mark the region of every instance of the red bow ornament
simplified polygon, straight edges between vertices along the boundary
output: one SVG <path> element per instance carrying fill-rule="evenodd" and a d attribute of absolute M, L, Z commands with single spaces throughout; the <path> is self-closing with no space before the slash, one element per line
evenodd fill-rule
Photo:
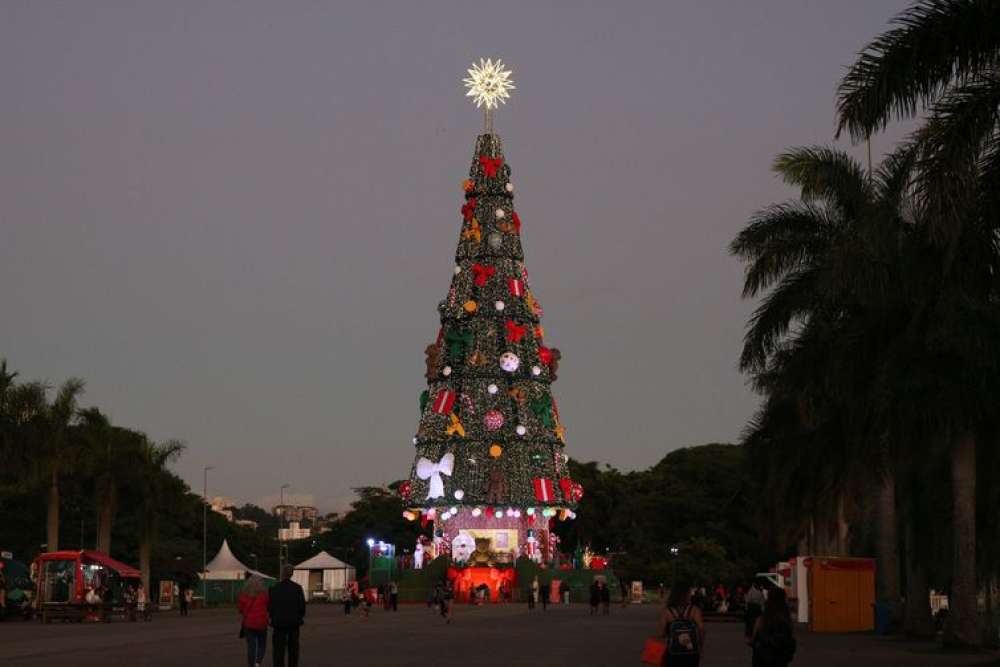
<path fill-rule="evenodd" d="M 503 165 L 503 158 L 490 158 L 484 155 L 479 157 L 479 162 L 488 178 L 495 178 L 497 174 L 497 170 Z"/>
<path fill-rule="evenodd" d="M 495 268 L 491 266 L 484 266 L 478 263 L 477 263 L 472 266 L 472 270 L 474 275 L 474 284 L 479 287 L 485 286 L 487 282 L 495 273 Z"/>
<path fill-rule="evenodd" d="M 474 212 L 476 204 L 476 198 L 471 196 L 467 201 L 461 208 L 461 212 L 465 221 L 467 222 L 471 222 L 474 216 Z"/>
<path fill-rule="evenodd" d="M 538 349 L 538 353 L 541 363 L 547 366 L 551 364 L 553 357 L 552 350 L 544 346 L 540 346 Z"/>
<path fill-rule="evenodd" d="M 521 222 L 517 213 L 518 212 L 512 212 L 512 218 L 513 226 L 517 234 L 520 234 L 521 226 Z"/>
<path fill-rule="evenodd" d="M 521 339 L 527 332 L 527 326 L 519 325 L 512 320 L 508 320 L 505 325 L 506 329 L 506 339 L 511 342 L 519 343 Z"/>

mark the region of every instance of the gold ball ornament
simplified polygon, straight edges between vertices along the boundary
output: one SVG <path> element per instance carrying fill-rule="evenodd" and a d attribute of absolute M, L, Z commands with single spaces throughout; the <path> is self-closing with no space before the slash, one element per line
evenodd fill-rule
<path fill-rule="evenodd" d="M 477 310 L 478 306 L 477 302 L 473 300 L 469 300 L 463 303 L 463 309 L 468 313 L 473 313 Z"/>
<path fill-rule="evenodd" d="M 502 454 L 502 448 L 499 444 L 493 443 L 490 447 L 489 451 L 489 455 L 493 458 L 499 458 Z"/>

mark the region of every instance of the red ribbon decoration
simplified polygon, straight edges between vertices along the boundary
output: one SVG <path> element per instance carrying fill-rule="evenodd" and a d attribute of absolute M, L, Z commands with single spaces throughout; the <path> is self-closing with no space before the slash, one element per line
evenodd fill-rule
<path fill-rule="evenodd" d="M 490 158 L 482 154 L 479 158 L 479 163 L 483 168 L 485 173 L 488 178 L 496 178 L 498 168 L 503 165 L 503 158 Z"/>
<path fill-rule="evenodd" d="M 491 266 L 484 266 L 478 263 L 477 263 L 472 266 L 472 270 L 474 275 L 474 284 L 479 287 L 485 286 L 487 282 L 495 273 L 495 268 Z"/>
<path fill-rule="evenodd" d="M 461 212 L 465 221 L 470 223 L 474 215 L 474 211 L 476 204 L 476 198 L 471 196 L 467 201 L 461 208 Z"/>
<path fill-rule="evenodd" d="M 518 212 L 512 212 L 512 221 L 515 230 L 517 234 L 520 234 L 521 226 L 521 222 L 517 213 Z"/>
<path fill-rule="evenodd" d="M 547 366 L 551 364 L 553 357 L 552 351 L 548 348 L 544 346 L 540 346 L 538 349 L 538 353 L 541 363 Z"/>
<path fill-rule="evenodd" d="M 521 339 L 527 332 L 527 327 L 518 324 L 512 320 L 508 320 L 505 325 L 507 330 L 506 337 L 507 340 L 515 343 L 519 343 Z"/>

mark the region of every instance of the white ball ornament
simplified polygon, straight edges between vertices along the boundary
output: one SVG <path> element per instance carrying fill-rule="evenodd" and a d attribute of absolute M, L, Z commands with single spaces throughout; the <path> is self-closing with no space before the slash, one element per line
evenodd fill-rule
<path fill-rule="evenodd" d="M 462 269 L 460 265 L 456 265 L 454 268 L 454 272 L 457 276 L 460 272 L 461 274 Z"/>
<path fill-rule="evenodd" d="M 536 376 L 540 375 L 542 371 L 543 370 L 537 365 L 532 367 L 532 374 Z"/>
<path fill-rule="evenodd" d="M 506 515 L 509 517 L 513 517 L 514 515 L 514 511 L 512 508 L 508 508 L 506 511 Z"/>
<path fill-rule="evenodd" d="M 502 219 L 506 216 L 506 212 L 502 208 L 498 208 L 495 212 L 495 215 L 497 219 Z"/>
<path fill-rule="evenodd" d="M 454 492 L 454 496 L 456 500 L 462 500 L 464 497 L 464 490 L 460 489 L 459 489 Z"/>
<path fill-rule="evenodd" d="M 482 514 L 482 510 L 477 507 L 472 510 L 472 516 L 477 517 L 478 517 Z"/>
<path fill-rule="evenodd" d="M 514 188 L 513 184 L 509 182 L 505 184 L 505 189 L 508 193 L 513 192 Z"/>
<path fill-rule="evenodd" d="M 496 394 L 498 392 L 498 388 L 496 384 L 491 383 L 487 388 L 488 393 L 492 395 Z"/>
<path fill-rule="evenodd" d="M 442 370 L 442 374 L 447 377 L 448 375 L 449 377 L 452 372 L 452 370 L 450 366 L 445 366 Z"/>
<path fill-rule="evenodd" d="M 494 514 L 495 518 L 499 519 L 503 517 L 503 511 L 501 510 L 496 510 Z"/>
<path fill-rule="evenodd" d="M 523 425 L 518 425 L 515 430 L 516 430 L 517 435 L 522 436 L 526 434 L 527 430 L 525 426 Z"/>
<path fill-rule="evenodd" d="M 501 300 L 499 300 L 495 302 L 495 309 L 498 311 L 503 311 L 505 308 L 505 303 Z"/>
<path fill-rule="evenodd" d="M 505 352 L 500 357 L 499 363 L 502 370 L 506 372 L 513 373 L 518 369 L 520 361 L 516 354 L 509 352 Z"/>
<path fill-rule="evenodd" d="M 418 439 L 416 436 L 412 438 L 412 441 L 414 445 L 418 444 Z"/>

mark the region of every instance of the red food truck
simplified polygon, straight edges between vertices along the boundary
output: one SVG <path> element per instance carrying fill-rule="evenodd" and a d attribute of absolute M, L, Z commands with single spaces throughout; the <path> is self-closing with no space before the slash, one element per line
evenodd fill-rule
<path fill-rule="evenodd" d="M 46 624 L 57 618 L 82 621 L 86 619 L 109 621 L 116 612 L 126 615 L 125 601 L 130 588 L 137 589 L 141 580 L 141 572 L 98 551 L 58 551 L 43 554 L 37 557 L 33 566 L 37 575 L 37 591 L 38 611 Z"/>

